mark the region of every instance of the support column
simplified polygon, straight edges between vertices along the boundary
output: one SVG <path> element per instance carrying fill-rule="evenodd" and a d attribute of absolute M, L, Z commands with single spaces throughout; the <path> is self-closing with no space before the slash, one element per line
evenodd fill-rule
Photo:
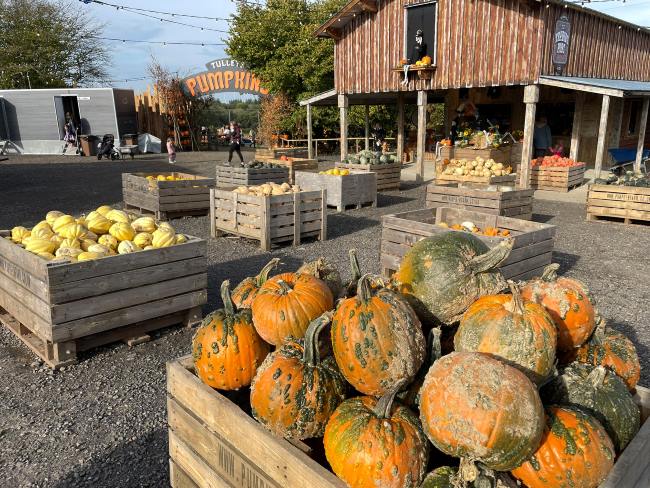
<path fill-rule="evenodd" d="M 348 154 L 348 97 L 343 94 L 338 94 L 338 105 L 340 112 L 340 148 L 341 160 L 346 159 Z"/>
<path fill-rule="evenodd" d="M 370 135 L 370 131 L 369 110 L 369 105 L 365 105 L 365 138 L 365 150 L 369 150 L 370 148 L 370 140 L 369 142 Z"/>
<path fill-rule="evenodd" d="M 523 188 L 530 188 L 530 167 L 533 156 L 533 140 L 536 112 L 536 105 L 539 100 L 539 85 L 529 85 L 524 88 L 524 102 L 526 106 L 524 126 L 524 134 L 521 158 L 519 169 L 520 175 L 519 185 Z"/>
<path fill-rule="evenodd" d="M 637 150 L 636 157 L 634 165 L 634 170 L 636 173 L 640 172 L 641 163 L 643 154 L 648 116 L 649 109 L 650 105 L 650 97 L 643 98 L 643 103 L 639 127 L 639 136 L 637 144 Z"/>
<path fill-rule="evenodd" d="M 609 113 L 610 99 L 610 95 L 603 95 L 600 118 L 597 144 L 595 166 L 595 179 L 600 178 L 601 171 L 606 149 L 606 139 Z"/>
<path fill-rule="evenodd" d="M 418 118 L 417 137 L 416 173 L 416 181 L 421 183 L 424 179 L 424 162 L 426 139 L 427 92 L 422 90 L 417 93 Z"/>
<path fill-rule="evenodd" d="M 576 98 L 574 112 L 570 152 L 570 158 L 576 161 L 578 160 L 578 156 L 580 144 L 580 140 L 582 128 L 582 115 L 584 107 L 585 96 L 584 92 L 576 92 Z"/>
<path fill-rule="evenodd" d="M 397 135 L 396 148 L 398 161 L 403 162 L 405 145 L 404 130 L 404 93 L 398 93 L 397 104 Z"/>
<path fill-rule="evenodd" d="M 314 154 L 313 143 L 313 139 L 312 116 L 312 108 L 311 104 L 307 104 L 307 133 L 308 155 L 308 159 L 313 159 Z"/>

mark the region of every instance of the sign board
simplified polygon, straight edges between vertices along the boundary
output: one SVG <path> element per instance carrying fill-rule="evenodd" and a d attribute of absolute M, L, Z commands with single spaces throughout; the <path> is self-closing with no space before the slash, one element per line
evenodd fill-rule
<path fill-rule="evenodd" d="M 80 101 L 89 101 L 92 99 L 89 97 L 78 97 L 77 99 Z"/>
<path fill-rule="evenodd" d="M 217 93 L 236 92 L 243 94 L 264 95 L 268 94 L 268 90 L 261 86 L 261 82 L 256 76 L 235 60 L 229 59 L 217 59 L 206 64 L 207 71 L 202 72 L 189 76 L 182 81 L 182 87 L 186 94 L 192 97 L 200 97 Z"/>
<path fill-rule="evenodd" d="M 571 30 L 571 25 L 568 17 L 564 12 L 556 22 L 553 40 L 552 62 L 555 68 L 556 74 L 561 75 L 565 67 L 568 62 L 569 54 Z"/>

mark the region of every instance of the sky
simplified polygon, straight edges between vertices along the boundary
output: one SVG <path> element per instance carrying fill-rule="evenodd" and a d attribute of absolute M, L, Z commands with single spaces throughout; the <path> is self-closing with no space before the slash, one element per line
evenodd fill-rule
<path fill-rule="evenodd" d="M 176 46 L 146 45 L 116 42 L 109 42 L 113 61 L 109 71 L 112 80 L 141 78 L 146 76 L 146 67 L 153 54 L 165 67 L 184 75 L 204 70 L 206 62 L 226 56 L 223 46 Z M 105 24 L 104 37 L 157 41 L 171 41 L 217 43 L 222 43 L 227 34 L 171 24 L 114 8 L 91 3 L 87 5 L 78 1 L 79 8 L 86 10 L 97 20 Z M 108 3 L 126 5 L 137 8 L 223 18 L 227 18 L 235 11 L 236 5 L 234 0 L 104 0 Z M 587 5 L 591 8 L 642 26 L 650 26 L 650 0 L 629 0 L 625 2 L 613 0 L 599 0 Z M 216 20 L 169 17 L 156 14 L 151 14 L 187 23 L 228 31 L 228 20 Z M 146 89 L 147 81 L 113 82 L 114 87 L 132 88 L 139 92 Z M 238 94 L 220 96 L 224 100 L 240 98 Z"/>

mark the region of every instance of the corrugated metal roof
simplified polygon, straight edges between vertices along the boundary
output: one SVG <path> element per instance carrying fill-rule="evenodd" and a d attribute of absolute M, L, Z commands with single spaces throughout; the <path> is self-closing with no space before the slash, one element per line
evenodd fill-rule
<path fill-rule="evenodd" d="M 643 81 L 612 79 L 592 78 L 557 76 L 540 76 L 540 84 L 552 85 L 582 91 L 589 91 L 608 95 L 621 97 L 638 96 L 650 96 L 650 81 Z"/>

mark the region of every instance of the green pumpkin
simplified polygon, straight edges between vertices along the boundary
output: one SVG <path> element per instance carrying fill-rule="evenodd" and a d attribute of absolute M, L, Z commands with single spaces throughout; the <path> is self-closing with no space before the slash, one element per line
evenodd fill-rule
<path fill-rule="evenodd" d="M 516 483 L 506 472 L 498 472 L 479 466 L 471 466 L 464 470 L 469 478 L 473 478 L 473 481 L 462 481 L 459 476 L 457 467 L 443 466 L 439 467 L 428 473 L 420 487 L 421 488 L 504 488 L 517 487 Z"/>
<path fill-rule="evenodd" d="M 614 444 L 616 450 L 620 453 L 637 433 L 640 427 L 640 411 L 626 385 L 618 376 L 603 366 L 599 366 L 594 369 L 588 366 L 578 363 L 573 363 L 562 370 L 560 375 L 544 386 L 540 392 L 544 403 L 576 406 L 585 410 L 593 416 L 603 425 Z"/>
<path fill-rule="evenodd" d="M 458 321 L 469 306 L 482 296 L 496 294 L 508 286 L 506 281 L 496 267 L 506 259 L 510 253 L 514 240 L 505 239 L 491 250 L 480 240 L 473 235 L 461 232 L 447 232 L 418 241 L 407 253 L 403 259 L 399 269 L 393 277 L 401 293 L 405 295 L 423 322 L 450 324 Z"/>
<path fill-rule="evenodd" d="M 361 156 L 359 159 L 359 164 L 365 165 L 369 163 L 369 159 L 366 157 L 365 156 Z"/>
<path fill-rule="evenodd" d="M 334 298 L 338 298 L 341 294 L 343 290 L 343 283 L 338 269 L 326 260 L 326 259 L 322 257 L 314 261 L 303 264 L 298 270 L 297 273 L 308 274 L 324 281 L 330 289 Z"/>
<path fill-rule="evenodd" d="M 387 155 L 382 155 L 381 157 L 380 155 L 379 162 L 382 164 L 389 164 L 390 161 L 390 157 Z"/>

